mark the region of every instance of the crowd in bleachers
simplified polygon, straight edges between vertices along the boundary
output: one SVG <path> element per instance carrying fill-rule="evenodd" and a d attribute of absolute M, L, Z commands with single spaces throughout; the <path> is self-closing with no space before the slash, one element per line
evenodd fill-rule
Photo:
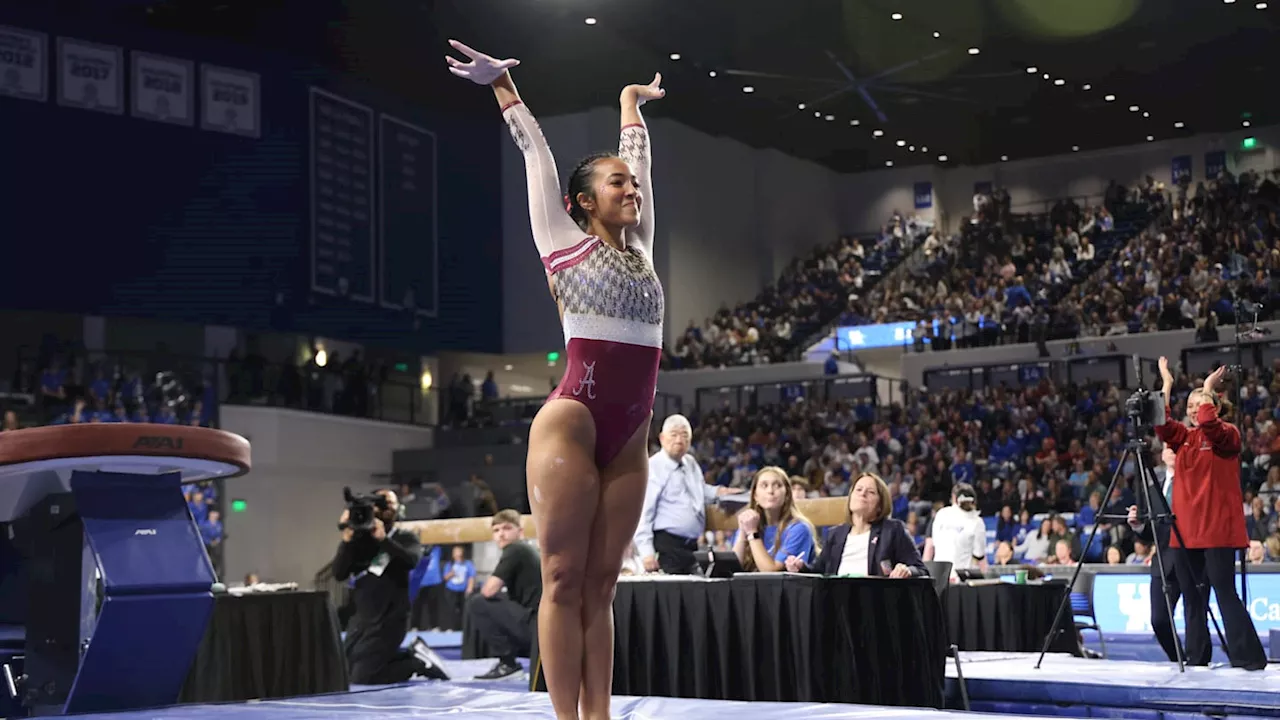
<path fill-rule="evenodd" d="M 92 423 L 149 423 L 211 427 L 215 424 L 216 394 L 199 369 L 147 371 L 142 368 L 146 364 L 110 359 L 87 360 L 82 354 L 47 354 L 32 365 L 30 373 L 19 372 L 14 387 L 17 393 L 32 396 L 36 402 L 22 413 L 11 409 L 5 412 L 4 430 L 16 430 L 26 426 Z M 184 494 L 216 568 L 220 570 L 222 529 L 222 513 L 216 483 L 207 483 L 197 486 L 185 486 Z"/>
<path fill-rule="evenodd" d="M 919 322 L 913 338 L 916 350 L 933 349 L 1195 328 L 1201 341 L 1214 342 L 1219 324 L 1235 322 L 1235 297 L 1261 305 L 1260 319 L 1270 319 L 1280 295 L 1280 226 L 1275 219 L 1280 197 L 1276 182 L 1248 171 L 1237 177 L 1224 171 L 1218 179 L 1191 186 L 1185 182 L 1170 189 L 1148 177 L 1132 191 L 1113 184 L 1100 206 L 1080 207 L 1070 200 L 1059 201 L 1046 216 L 1020 218 L 978 215 L 954 242 L 929 249 L 899 282 L 878 287 L 864 304 L 844 318 L 845 323 L 913 320 Z"/>
<path fill-rule="evenodd" d="M 758 468 L 776 464 L 807 483 L 811 497 L 844 496 L 860 471 L 876 472 L 886 480 L 892 494 L 894 513 L 923 544 L 933 512 L 948 503 L 954 483 L 965 482 L 976 487 L 980 512 L 990 520 L 992 562 L 999 552 L 1009 562 L 1025 560 L 1043 563 L 1120 560 L 1146 563 L 1148 548 L 1136 548 L 1128 528 L 1104 524 L 1094 545 L 1082 549 L 1081 542 L 1099 514 L 1124 514 L 1134 501 L 1134 465 L 1131 459 L 1121 469 L 1121 480 L 1112 497 L 1101 497 L 1118 469 L 1128 437 L 1123 391 L 1109 384 L 1058 387 L 1047 380 L 1033 386 L 975 391 L 911 392 L 905 403 L 877 409 L 870 401 L 815 403 L 801 399 L 748 412 L 703 412 L 695 429 L 693 447 L 710 483 L 744 489 Z M 1280 360 L 1273 367 L 1252 371 L 1239 415 L 1245 437 L 1246 507 L 1257 560 L 1280 561 Z M 1183 375 L 1175 385 L 1174 417 L 1182 417 L 1187 392 L 1201 383 Z M 1071 540 L 1071 556 L 1057 559 L 1053 550 L 1061 538 Z M 1158 440 L 1150 458 L 1158 473 L 1164 472 Z"/>
<path fill-rule="evenodd" d="M 932 223 L 897 211 L 876 236 L 867 238 L 841 237 L 836 243 L 815 248 L 808 256 L 795 258 L 776 283 L 765 288 L 755 299 L 732 308 L 725 306 L 700 326 L 692 320 L 670 350 L 664 350 L 663 367 L 669 369 L 736 366 L 787 361 L 817 331 L 838 317 L 841 311 L 867 294 L 878 280 L 922 244 L 937 243 Z"/>

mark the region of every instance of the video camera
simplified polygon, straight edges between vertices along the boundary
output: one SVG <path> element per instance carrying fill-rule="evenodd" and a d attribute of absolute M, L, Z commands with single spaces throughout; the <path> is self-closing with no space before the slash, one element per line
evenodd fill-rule
<path fill-rule="evenodd" d="M 1142 360 L 1135 354 L 1132 358 L 1135 376 L 1138 387 L 1125 401 L 1125 412 L 1135 433 L 1142 428 L 1153 428 L 1166 422 L 1165 408 L 1167 400 L 1162 392 L 1152 392 L 1143 386 Z"/>
<path fill-rule="evenodd" d="M 347 522 L 338 524 L 340 530 L 350 529 L 358 533 L 363 532 L 371 532 L 374 526 L 375 511 L 387 510 L 387 501 L 385 496 L 378 494 L 354 495 L 349 487 L 344 487 L 343 494 L 348 514 Z"/>

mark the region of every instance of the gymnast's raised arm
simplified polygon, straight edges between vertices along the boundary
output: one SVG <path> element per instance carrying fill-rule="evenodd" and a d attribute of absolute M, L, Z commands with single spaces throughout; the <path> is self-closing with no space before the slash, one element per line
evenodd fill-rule
<path fill-rule="evenodd" d="M 513 139 L 522 152 L 525 159 L 529 199 L 529 210 L 533 235 L 540 256 L 545 259 L 556 251 L 571 248 L 587 237 L 566 212 L 559 189 L 559 179 L 554 159 L 538 124 L 519 96 L 509 71 L 520 63 L 515 59 L 499 60 L 471 48 L 455 40 L 449 40 L 454 49 L 470 58 L 471 62 L 464 63 L 450 56 L 446 56 L 450 72 L 457 76 L 492 88 Z"/>
<path fill-rule="evenodd" d="M 637 242 L 645 253 L 651 257 L 654 240 L 654 197 L 651 172 L 652 156 L 650 137 L 645 123 L 639 109 L 646 101 L 663 98 L 665 91 L 660 87 L 662 74 L 658 73 L 649 85 L 631 85 L 624 88 L 620 94 L 621 120 L 619 155 L 630 167 L 636 178 L 641 196 L 639 224 L 628 231 L 628 239 Z"/>

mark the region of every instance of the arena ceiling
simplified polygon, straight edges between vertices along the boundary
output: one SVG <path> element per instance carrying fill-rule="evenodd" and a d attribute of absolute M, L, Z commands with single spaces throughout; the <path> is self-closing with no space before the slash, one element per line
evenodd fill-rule
<path fill-rule="evenodd" d="M 465 105 L 484 100 L 444 72 L 445 38 L 456 37 L 487 51 L 523 60 L 516 79 L 534 111 L 544 116 L 614 105 L 620 85 L 663 73 L 669 97 L 646 108 L 649 115 L 670 117 L 711 134 L 731 137 L 755 147 L 770 147 L 844 171 L 929 163 L 976 164 L 1081 151 L 1280 122 L 1280 95 L 1273 90 L 1280 66 L 1276 46 L 1279 0 L 1110 0 L 522 0 L 7 0 L 11 2 L 52 2 L 60 6 L 125 7 L 146 21 L 273 46 L 327 53 L 338 62 L 430 102 Z"/>
<path fill-rule="evenodd" d="M 541 113 L 560 113 L 613 103 L 621 83 L 647 80 L 654 70 L 662 70 L 670 95 L 650 110 L 712 134 L 730 136 L 755 147 L 772 147 L 844 171 L 935 162 L 944 153 L 950 163 L 975 164 L 1143 142 L 1280 121 L 1280 95 L 1272 91 L 1280 64 L 1276 31 L 1280 0 L 1258 8 L 1254 0 L 679 0 L 439 0 L 440 31 L 523 61 L 517 80 L 528 101 Z"/>

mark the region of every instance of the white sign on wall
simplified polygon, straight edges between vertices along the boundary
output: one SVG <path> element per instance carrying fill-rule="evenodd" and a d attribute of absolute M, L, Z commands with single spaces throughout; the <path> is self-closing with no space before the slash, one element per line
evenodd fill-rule
<path fill-rule="evenodd" d="M 0 25 L 0 95 L 44 102 L 47 98 L 47 38 L 45 34 Z"/>
<path fill-rule="evenodd" d="M 104 45 L 68 38 L 59 37 L 58 42 L 58 100 L 61 105 L 117 114 L 122 114 L 124 109 L 123 53 L 121 47 Z"/>
<path fill-rule="evenodd" d="M 194 62 L 133 51 L 132 56 L 132 113 L 135 117 L 162 122 L 189 126 L 193 126 L 195 113 Z"/>
<path fill-rule="evenodd" d="M 201 65 L 202 129 L 258 138 L 261 132 L 260 77 L 255 73 L 207 65 Z"/>

